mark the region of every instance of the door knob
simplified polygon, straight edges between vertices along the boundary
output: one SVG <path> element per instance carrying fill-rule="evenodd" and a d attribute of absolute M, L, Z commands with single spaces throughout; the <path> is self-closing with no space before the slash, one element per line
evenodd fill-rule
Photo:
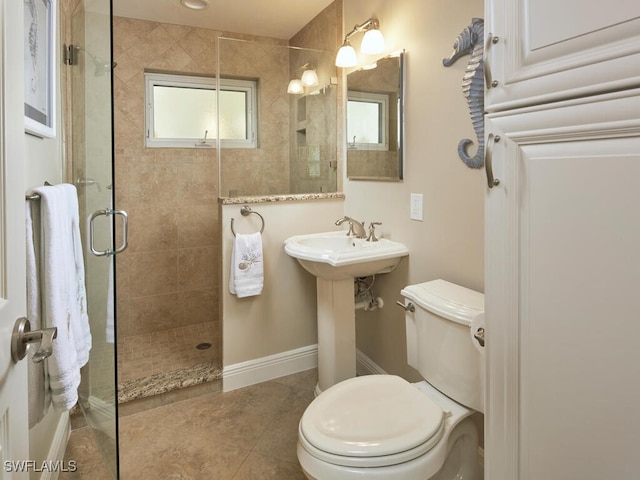
<path fill-rule="evenodd" d="M 12 334 L 11 347 L 12 358 L 16 363 L 25 357 L 28 343 L 40 343 L 40 346 L 32 358 L 35 363 L 39 363 L 51 355 L 53 351 L 53 340 L 57 335 L 57 327 L 46 328 L 39 330 L 32 330 L 28 318 L 22 317 L 16 321 Z"/>

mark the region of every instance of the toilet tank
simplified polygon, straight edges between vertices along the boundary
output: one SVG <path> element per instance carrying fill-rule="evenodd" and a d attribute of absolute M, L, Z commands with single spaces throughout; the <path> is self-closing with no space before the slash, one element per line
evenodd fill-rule
<path fill-rule="evenodd" d="M 406 311 L 406 332 L 408 364 L 418 370 L 427 382 L 455 401 L 477 411 L 484 412 L 484 358 L 472 341 L 470 326 L 473 319 L 484 312 L 484 294 L 441 280 L 435 280 L 419 284 L 407 286 L 401 291 L 406 303 L 412 303 L 415 307 L 415 312 Z"/>

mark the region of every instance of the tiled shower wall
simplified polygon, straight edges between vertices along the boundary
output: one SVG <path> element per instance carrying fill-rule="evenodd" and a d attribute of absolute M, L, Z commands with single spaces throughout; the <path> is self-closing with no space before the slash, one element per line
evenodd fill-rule
<path fill-rule="evenodd" d="M 114 75 L 115 167 L 116 207 L 129 213 L 129 247 L 117 260 L 118 368 L 119 380 L 124 381 L 174 369 L 188 367 L 195 362 L 220 361 L 221 323 L 218 317 L 218 292 L 220 277 L 218 207 L 218 169 L 216 149 L 174 148 L 144 148 L 144 70 L 216 76 L 216 39 L 224 32 L 116 17 L 113 21 L 114 59 L 117 64 Z M 238 195 L 286 192 L 288 187 L 288 95 L 277 86 L 288 82 L 286 41 L 242 35 L 232 35 L 252 42 L 226 42 L 239 48 L 241 52 L 227 51 L 221 62 L 224 75 L 260 78 L 259 130 L 262 138 L 258 149 L 225 149 L 223 162 L 223 176 L 227 185 L 233 185 Z M 195 351 L 195 344 L 208 341 L 214 345 L 211 350 Z M 168 351 L 163 354 L 157 343 L 167 345 Z M 177 355 L 175 350 L 181 348 L 189 350 Z M 192 339 L 193 332 L 202 332 Z"/>
<path fill-rule="evenodd" d="M 202 351 L 195 363 L 220 360 L 220 322 L 217 304 L 219 277 L 218 249 L 219 245 L 217 193 L 218 178 L 216 149 L 144 148 L 144 69 L 215 75 L 215 42 L 219 32 L 115 17 L 113 21 L 114 60 L 117 64 L 114 76 L 115 163 L 116 207 L 127 211 L 129 216 L 129 247 L 117 260 L 118 373 L 120 382 L 188 366 L 184 362 L 194 362 L 190 355 L 172 356 L 167 353 L 184 346 L 194 353 L 197 342 L 208 341 L 214 344 L 212 349 Z M 184 338 L 184 332 L 207 332 L 207 335 Z M 164 346 L 168 352 L 157 351 Z"/>
<path fill-rule="evenodd" d="M 219 361 L 221 356 L 221 320 L 218 316 L 218 295 L 221 263 L 219 258 L 220 238 L 217 197 L 231 195 L 256 195 L 288 193 L 290 189 L 289 168 L 289 96 L 286 92 L 289 64 L 286 41 L 176 25 L 115 17 L 113 23 L 114 61 L 114 95 L 116 207 L 129 213 L 129 248 L 117 258 L 118 372 L 120 382 L 187 366 L 195 361 Z M 144 70 L 216 76 L 216 38 L 221 35 L 250 42 L 228 42 L 221 63 L 222 75 L 259 78 L 259 149 L 224 149 L 222 169 L 223 187 L 219 193 L 217 149 L 144 148 Z M 296 44 L 310 48 L 329 31 L 329 44 L 334 48 L 340 27 L 341 0 L 321 14 Z M 164 354 L 160 360 L 151 358 L 157 342 L 176 347 L 186 342 L 192 350 L 201 341 L 213 342 L 213 349 L 182 355 Z M 188 332 L 201 332 L 200 337 L 191 340 Z"/>

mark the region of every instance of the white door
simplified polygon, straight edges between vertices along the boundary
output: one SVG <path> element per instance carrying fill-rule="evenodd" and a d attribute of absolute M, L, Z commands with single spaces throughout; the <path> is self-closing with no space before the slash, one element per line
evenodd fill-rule
<path fill-rule="evenodd" d="M 0 119 L 0 187 L 1 191 L 0 200 L 0 461 L 0 479 L 28 478 L 28 472 L 13 462 L 28 461 L 27 358 L 16 364 L 11 359 L 11 335 L 15 321 L 26 314 L 25 239 L 24 145 L 22 32 L 23 18 L 23 1 L 0 0 L 0 50 L 3 59 L 0 74 L 0 104 L 2 108 Z"/>
<path fill-rule="evenodd" d="M 640 441 L 640 350 L 637 345 L 640 338 L 640 247 L 640 89 L 596 97 L 487 116 L 488 147 L 491 152 L 493 172 L 499 183 L 486 193 L 486 282 L 485 286 L 487 346 L 486 478 L 490 480 L 592 480 L 638 478 L 637 458 Z"/>
<path fill-rule="evenodd" d="M 496 86 L 491 89 L 491 80 L 487 84 L 485 108 L 491 112 L 626 88 L 640 85 L 640 2 L 633 0 L 588 1 L 580 0 L 487 0 L 485 4 L 485 36 L 492 34 L 498 42 L 486 41 L 485 63 Z"/>

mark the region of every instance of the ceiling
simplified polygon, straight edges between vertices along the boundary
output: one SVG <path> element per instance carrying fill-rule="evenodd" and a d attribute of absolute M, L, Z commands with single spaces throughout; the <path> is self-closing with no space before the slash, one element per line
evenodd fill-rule
<path fill-rule="evenodd" d="M 299 1 L 285 0 L 207 0 L 209 5 L 203 10 L 193 10 L 183 7 L 178 0 L 113 0 L 113 15 L 159 22 L 192 26 L 283 39 L 289 39 L 334 0 L 303 0 Z"/>

